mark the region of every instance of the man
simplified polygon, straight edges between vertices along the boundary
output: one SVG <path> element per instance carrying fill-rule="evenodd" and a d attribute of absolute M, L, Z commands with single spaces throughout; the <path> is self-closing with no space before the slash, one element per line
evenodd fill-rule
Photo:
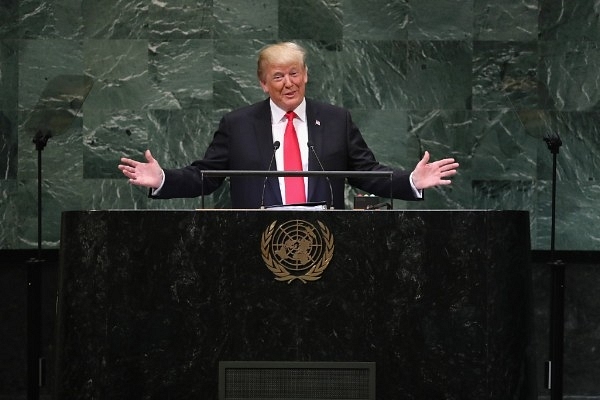
<path fill-rule="evenodd" d="M 423 189 L 452 183 L 448 178 L 456 174 L 458 163 L 450 158 L 429 163 L 429 152 L 425 153 L 412 172 L 394 170 L 377 162 L 346 109 L 305 98 L 305 88 L 308 81 L 308 69 L 305 61 L 306 51 L 296 43 L 286 42 L 266 46 L 259 53 L 257 74 L 262 88 L 269 98 L 261 102 L 232 111 L 223 117 L 203 159 L 195 161 L 190 165 L 179 169 L 162 169 L 148 149 L 145 153 L 146 163 L 124 158 L 118 167 L 132 184 L 151 188 L 150 196 L 154 198 L 172 198 L 193 197 L 211 193 L 221 185 L 225 178 L 203 178 L 201 170 L 285 170 L 370 171 L 394 171 L 393 178 L 348 178 L 349 184 L 372 194 L 409 200 L 421 199 Z M 262 177 L 234 176 L 230 178 L 232 208 L 248 208 L 308 202 L 333 202 L 333 208 L 344 208 L 344 178 L 331 178 L 329 182 L 323 177 L 270 178 L 266 180 Z M 295 166 L 286 166 L 290 162 L 297 162 Z M 283 142 L 283 150 L 278 149 Z"/>

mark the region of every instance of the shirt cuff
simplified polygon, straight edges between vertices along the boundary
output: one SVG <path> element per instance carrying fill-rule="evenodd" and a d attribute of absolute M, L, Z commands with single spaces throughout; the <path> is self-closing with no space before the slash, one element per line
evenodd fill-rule
<path fill-rule="evenodd" d="M 412 171 L 411 174 L 409 176 L 410 185 L 414 195 L 417 199 L 422 199 L 423 197 L 423 190 L 421 189 L 417 189 L 414 184 L 412 176 L 414 176 L 413 175 Z"/>
<path fill-rule="evenodd" d="M 165 177 L 164 170 L 161 169 L 161 182 L 158 188 L 154 189 L 151 190 L 151 195 L 153 196 L 158 195 L 163 186 L 165 181 Z"/>

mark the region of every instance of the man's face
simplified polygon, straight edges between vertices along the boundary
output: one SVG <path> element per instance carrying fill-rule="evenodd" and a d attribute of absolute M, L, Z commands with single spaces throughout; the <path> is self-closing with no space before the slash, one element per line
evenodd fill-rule
<path fill-rule="evenodd" d="M 305 87 L 308 80 L 307 70 L 301 63 L 293 63 L 289 64 L 269 64 L 266 69 L 261 80 L 261 86 L 264 92 L 267 93 L 274 103 L 279 107 L 286 111 L 290 111 L 296 108 L 302 101 L 305 95 Z"/>

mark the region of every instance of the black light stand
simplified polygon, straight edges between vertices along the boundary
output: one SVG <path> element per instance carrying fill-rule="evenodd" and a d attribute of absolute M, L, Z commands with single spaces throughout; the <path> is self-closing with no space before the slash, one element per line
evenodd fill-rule
<path fill-rule="evenodd" d="M 557 156 L 562 142 L 557 133 L 553 135 L 545 135 L 544 140 L 553 156 L 552 198 L 551 203 L 551 260 L 549 265 L 552 270 L 552 278 L 550 337 L 550 359 L 548 363 L 548 369 L 547 373 L 548 383 L 547 387 L 551 390 L 551 400 L 559 400 L 563 398 L 563 375 L 564 353 L 564 310 L 565 288 L 565 265 L 562 260 L 555 259 L 555 226 L 557 163 Z"/>
<path fill-rule="evenodd" d="M 45 358 L 42 357 L 41 350 L 41 272 L 45 262 L 42 257 L 42 153 L 48 141 L 52 136 L 50 131 L 38 130 L 32 141 L 35 144 L 37 153 L 37 217 L 38 223 L 37 242 L 37 257 L 28 260 L 27 265 L 27 386 L 27 400 L 35 400 L 39 399 L 40 389 L 45 383 Z"/>
<path fill-rule="evenodd" d="M 44 386 L 46 371 L 45 359 L 42 355 L 42 292 L 42 272 L 47 262 L 42 256 L 42 153 L 50 138 L 58 136 L 67 131 L 80 111 L 94 84 L 92 77 L 85 75 L 70 75 L 66 74 L 53 77 L 47 84 L 40 96 L 38 103 L 23 126 L 26 132 L 36 132 L 32 140 L 36 147 L 37 155 L 37 257 L 28 260 L 27 267 L 27 400 L 38 400 L 40 395 L 40 388 Z"/>

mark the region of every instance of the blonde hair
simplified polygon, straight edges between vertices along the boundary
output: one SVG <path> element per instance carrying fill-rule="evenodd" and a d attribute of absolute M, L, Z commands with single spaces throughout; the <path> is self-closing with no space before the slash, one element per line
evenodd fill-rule
<path fill-rule="evenodd" d="M 279 43 L 267 45 L 260 50 L 257 63 L 257 75 L 260 81 L 264 83 L 264 78 L 263 76 L 269 64 L 275 63 L 279 64 L 300 63 L 304 69 L 306 66 L 305 60 L 306 58 L 306 50 L 301 46 L 293 42 L 283 42 Z"/>

